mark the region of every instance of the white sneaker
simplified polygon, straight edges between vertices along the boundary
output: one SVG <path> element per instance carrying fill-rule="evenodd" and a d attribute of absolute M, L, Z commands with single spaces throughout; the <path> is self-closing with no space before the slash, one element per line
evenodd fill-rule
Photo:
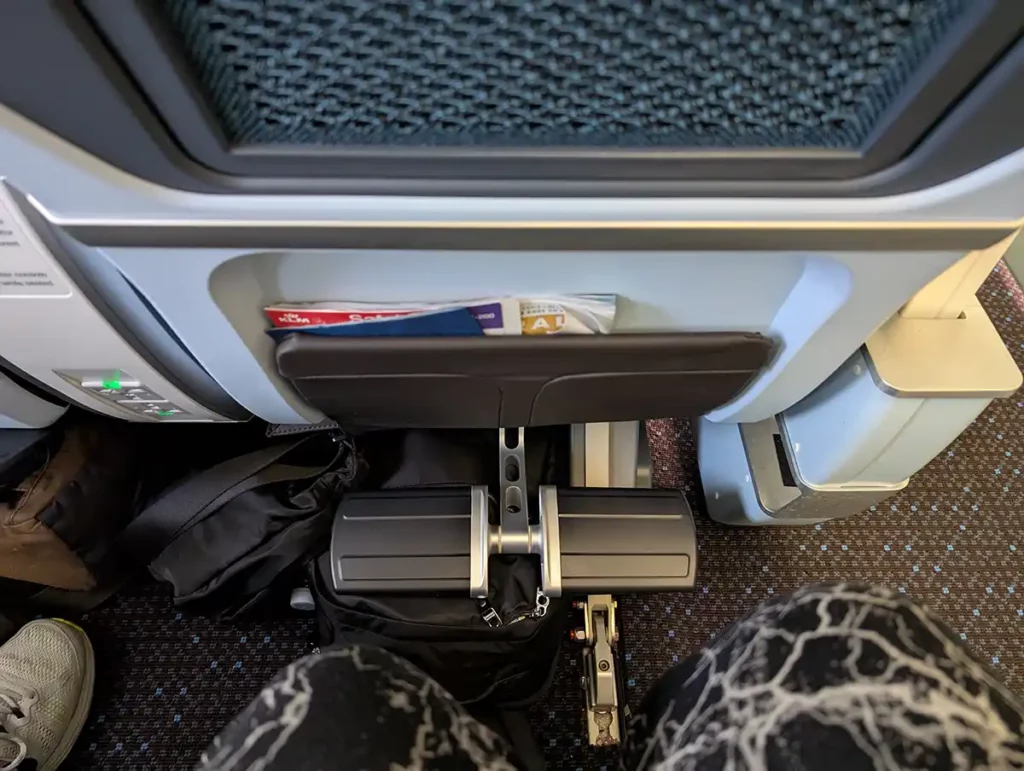
<path fill-rule="evenodd" d="M 90 642 L 82 630 L 71 623 L 59 620 L 37 620 L 27 624 L 0 648 L 0 771 L 28 767 L 51 771 L 64 761 L 83 728 L 92 698 L 95 674 L 94 656 Z"/>

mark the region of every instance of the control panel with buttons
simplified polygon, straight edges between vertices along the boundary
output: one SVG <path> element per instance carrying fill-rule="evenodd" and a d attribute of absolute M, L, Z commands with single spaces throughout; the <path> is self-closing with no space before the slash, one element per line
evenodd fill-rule
<path fill-rule="evenodd" d="M 189 413 L 141 382 L 120 370 L 86 372 L 77 370 L 72 372 L 57 372 L 61 377 L 93 395 L 115 404 L 124 409 L 158 420 L 189 419 Z"/>

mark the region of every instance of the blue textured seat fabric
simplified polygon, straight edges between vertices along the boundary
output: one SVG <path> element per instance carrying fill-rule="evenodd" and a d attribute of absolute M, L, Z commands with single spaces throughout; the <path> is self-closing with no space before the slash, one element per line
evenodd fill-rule
<path fill-rule="evenodd" d="M 397 2 L 374 0 L 168 0 L 154 4 L 191 66 L 228 140 L 234 145 L 437 145 L 442 146 L 793 147 L 854 148 L 860 146 L 914 73 L 970 9 L 970 0 L 597 0 L 413 0 Z"/>

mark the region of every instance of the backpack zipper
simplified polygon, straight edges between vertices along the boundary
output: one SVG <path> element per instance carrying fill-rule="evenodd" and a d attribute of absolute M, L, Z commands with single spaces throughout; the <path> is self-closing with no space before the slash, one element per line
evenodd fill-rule
<path fill-rule="evenodd" d="M 504 622 L 499 612 L 486 600 L 477 600 L 481 615 L 489 627 L 495 628 L 519 623 L 528 619 L 542 618 L 547 614 L 550 598 L 543 593 L 542 589 L 537 588 L 534 606 L 527 612 L 513 611 L 509 620 Z"/>

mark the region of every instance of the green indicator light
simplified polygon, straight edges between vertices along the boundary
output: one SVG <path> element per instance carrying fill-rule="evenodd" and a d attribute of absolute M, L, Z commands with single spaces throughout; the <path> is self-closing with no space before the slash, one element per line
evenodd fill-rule
<path fill-rule="evenodd" d="M 175 414 L 173 411 L 169 410 L 161 410 L 156 413 L 157 415 L 162 416 L 169 416 Z"/>
<path fill-rule="evenodd" d="M 115 379 L 102 380 L 102 386 L 103 388 L 119 390 L 121 387 L 121 381 Z"/>

